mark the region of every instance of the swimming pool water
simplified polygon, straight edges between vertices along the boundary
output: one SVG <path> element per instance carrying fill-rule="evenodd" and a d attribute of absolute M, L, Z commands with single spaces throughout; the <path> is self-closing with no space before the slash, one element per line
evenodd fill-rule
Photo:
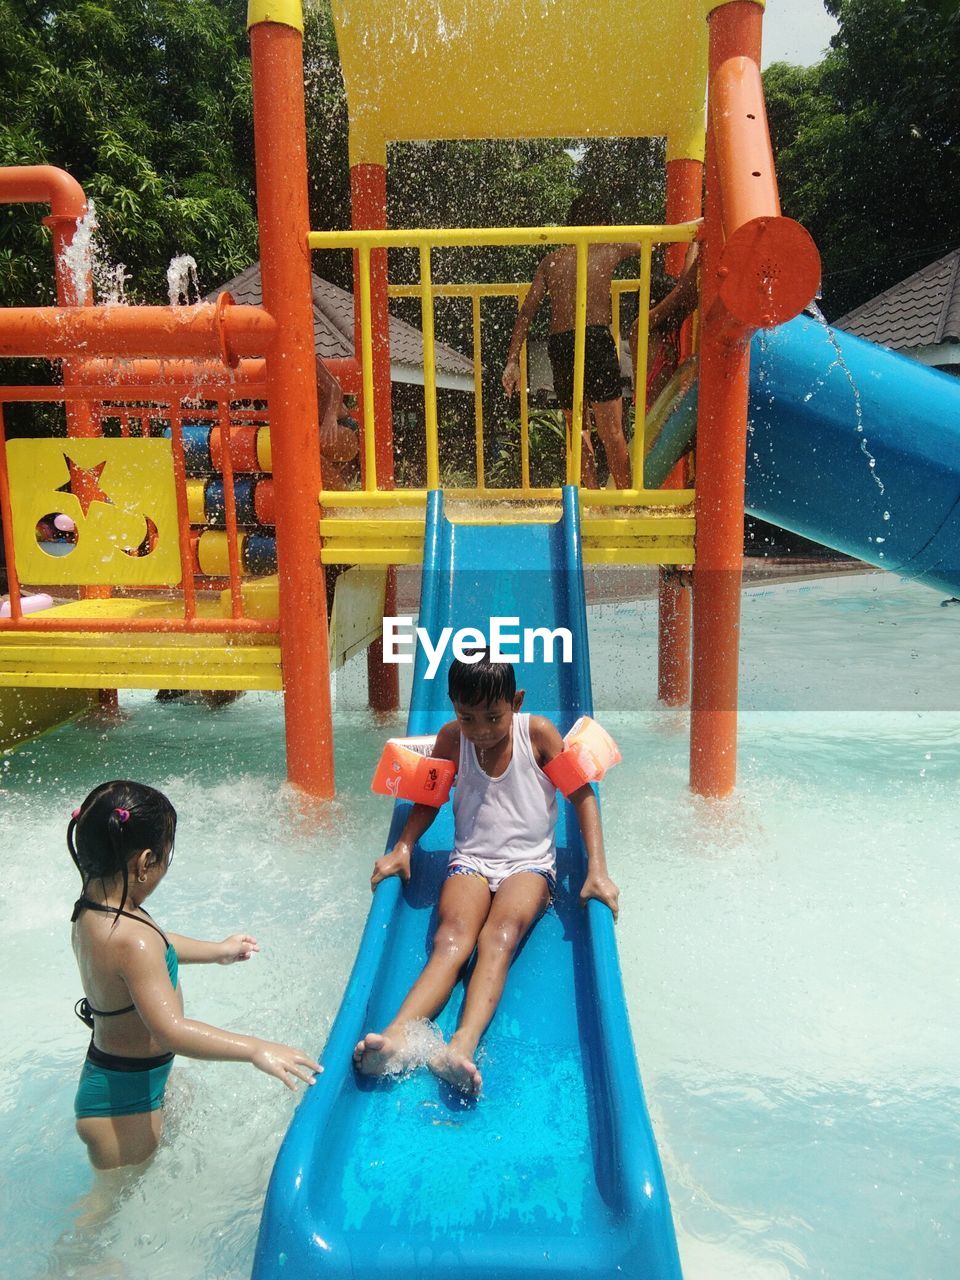
<path fill-rule="evenodd" d="M 824 1276 L 834 1280 L 953 1280 L 957 1273 L 960 1189 L 955 1136 L 960 1118 L 956 884 L 956 799 L 960 767 L 960 606 L 941 608 L 938 595 L 873 574 L 745 592 L 739 788 L 731 800 L 708 804 L 687 791 L 687 716 L 655 704 L 655 608 L 647 601 L 590 608 L 596 713 L 619 740 L 625 763 L 611 774 L 602 792 L 608 857 L 624 895 L 618 937 L 638 1056 L 666 1173 L 687 1280 Z M 204 1020 L 320 1049 L 336 1011 L 368 906 L 367 876 L 385 836 L 389 805 L 367 789 L 383 737 L 402 729 L 403 715 L 378 723 L 364 707 L 363 664 L 355 662 L 337 677 L 336 717 L 339 800 L 316 817 L 284 788 L 279 700 L 254 694 L 219 712 L 123 694 L 126 722 L 118 731 L 71 725 L 0 759 L 0 937 L 3 949 L 0 1139 L 6 1156 L 0 1210 L 8 1279 L 94 1274 L 142 1280 L 237 1280 L 248 1276 L 267 1179 L 295 1099 L 250 1066 L 178 1061 L 168 1095 L 168 1137 L 151 1167 L 123 1189 L 107 1221 L 80 1229 L 72 1207 L 93 1183 L 70 1110 L 86 1034 L 71 1012 L 79 987 L 69 944 L 69 912 L 78 885 L 63 842 L 68 814 L 91 787 L 108 776 L 137 776 L 168 791 L 180 814 L 176 859 L 151 905 L 161 924 L 212 938 L 246 927 L 259 937 L 263 952 L 247 965 L 186 968 L 182 973 L 189 1013 Z"/>

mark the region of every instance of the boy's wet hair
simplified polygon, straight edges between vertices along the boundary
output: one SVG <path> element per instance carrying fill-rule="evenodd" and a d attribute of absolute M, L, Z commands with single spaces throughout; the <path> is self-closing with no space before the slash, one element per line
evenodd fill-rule
<path fill-rule="evenodd" d="M 491 661 L 488 649 L 477 651 L 481 656 L 470 664 L 454 658 L 448 672 L 448 693 L 451 701 L 467 706 L 474 706 L 483 703 L 488 704 L 502 700 L 512 702 L 516 692 L 516 677 L 513 665 L 509 663 Z"/>
<path fill-rule="evenodd" d="M 177 818 L 175 808 L 163 793 L 144 784 L 125 780 L 115 780 L 100 785 L 89 794 L 71 819 L 67 832 L 68 850 L 82 877 L 82 891 L 93 879 L 110 880 L 122 875 L 123 889 L 119 910 L 123 909 L 128 893 L 128 863 L 147 848 L 152 851 L 153 861 L 160 862 L 173 851 Z"/>
<path fill-rule="evenodd" d="M 568 211 L 567 226 L 605 226 L 610 224 L 611 217 L 609 208 L 600 196 L 594 193 L 581 193 L 572 202 Z"/>

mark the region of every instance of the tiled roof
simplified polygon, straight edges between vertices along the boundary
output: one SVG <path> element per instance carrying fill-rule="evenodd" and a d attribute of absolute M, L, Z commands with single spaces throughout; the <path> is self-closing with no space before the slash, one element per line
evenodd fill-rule
<path fill-rule="evenodd" d="M 898 350 L 960 341 L 960 249 L 957 249 L 834 321 L 837 327 L 877 343 Z"/>
<path fill-rule="evenodd" d="M 312 274 L 312 288 L 316 355 L 324 359 L 351 358 L 354 354 L 354 298 L 352 294 Z M 417 328 L 391 315 L 390 322 L 391 362 L 423 370 L 423 341 L 421 332 Z M 205 300 L 213 302 L 221 292 L 228 291 L 239 304 L 262 305 L 262 293 L 259 261 L 255 263 L 208 294 Z M 435 345 L 437 371 L 473 378 L 473 361 L 438 341 Z"/>

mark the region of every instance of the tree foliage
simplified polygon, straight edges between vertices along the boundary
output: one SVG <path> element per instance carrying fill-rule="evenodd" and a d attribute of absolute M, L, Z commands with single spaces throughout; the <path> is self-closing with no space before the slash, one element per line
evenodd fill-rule
<path fill-rule="evenodd" d="M 825 60 L 808 70 L 777 63 L 765 72 L 765 88 L 784 211 L 809 227 L 823 257 L 823 308 L 834 318 L 960 245 L 960 11 L 954 0 L 826 0 L 826 6 L 840 24 Z"/>
<path fill-rule="evenodd" d="M 106 255 L 125 265 L 132 280 L 130 297 L 153 301 L 166 300 L 166 265 L 175 253 L 191 253 L 199 263 L 202 284 L 209 287 L 248 264 L 256 254 L 250 76 L 243 0 L 0 0 L 0 165 L 51 163 L 72 173 L 94 201 Z M 0 210 L 0 304 L 33 304 L 52 300 L 53 281 L 48 234 L 37 215 L 10 208 Z"/>

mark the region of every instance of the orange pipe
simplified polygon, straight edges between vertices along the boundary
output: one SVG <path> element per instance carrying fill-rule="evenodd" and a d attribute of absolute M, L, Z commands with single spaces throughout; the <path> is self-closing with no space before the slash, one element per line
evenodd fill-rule
<path fill-rule="evenodd" d="M 262 355 L 270 348 L 278 328 L 271 315 L 257 307 L 235 305 L 219 310 L 215 304 L 201 304 L 191 307 L 177 308 L 148 306 L 7 308 L 0 311 L 0 356 L 57 358 L 82 352 L 89 356 L 219 357 L 226 351 L 231 357 Z"/>
<path fill-rule="evenodd" d="M 276 500 L 280 630 L 283 671 L 287 772 L 289 781 L 313 796 L 333 797 L 335 784 L 329 672 L 327 607 L 319 530 L 321 477 L 310 255 L 307 242 L 309 228 L 302 36 L 294 27 L 263 20 L 250 28 L 259 231 L 264 303 L 276 317 L 276 355 L 268 359 L 272 462 Z"/>
<path fill-rule="evenodd" d="M 266 379 L 266 365 L 263 359 L 242 359 L 232 369 L 219 360 L 155 359 L 135 359 L 126 359 L 120 364 L 108 359 L 91 359 L 78 362 L 74 366 L 80 381 L 98 388 L 150 385 L 165 386 L 186 392 L 195 392 L 198 387 L 225 388 L 238 384 L 247 392 L 249 385 L 264 386 Z"/>
<path fill-rule="evenodd" d="M 740 608 L 743 543 L 743 510 L 748 382 L 748 350 L 746 339 L 737 344 L 728 342 L 728 317 L 719 297 L 719 269 L 723 247 L 723 224 L 715 140 L 713 130 L 708 130 L 701 278 L 701 319 L 696 494 L 696 560 L 694 569 L 693 636 L 690 749 L 690 787 L 699 794 L 719 797 L 732 791 L 736 780 L 736 755 Z M 710 95 L 716 70 L 728 57 L 743 55 L 759 60 L 762 12 L 750 0 L 739 0 L 710 13 Z"/>
<path fill-rule="evenodd" d="M 373 372 L 376 431 L 375 450 L 378 489 L 394 489 L 394 471 L 392 421 L 392 392 L 389 332 L 388 263 L 386 250 L 373 250 L 370 257 L 371 309 L 373 349 Z M 351 167 L 351 197 L 352 225 L 354 229 L 385 229 L 387 224 L 386 187 L 386 168 L 382 165 L 364 163 Z M 382 643 L 376 642 L 367 648 L 368 703 L 375 711 L 387 713 L 396 710 L 400 704 L 398 666 L 382 662 Z M 396 610 L 396 567 L 388 569 L 384 613 L 391 616 Z M 360 352 L 360 291 L 358 274 L 358 255 L 355 254 L 355 349 Z M 359 418 L 363 422 L 363 407 L 361 403 Z M 362 467 L 364 454 L 362 449 L 360 455 Z"/>
<path fill-rule="evenodd" d="M 0 619 L 0 632 L 9 630 L 103 634 L 140 633 L 226 634 L 239 633 L 275 634 L 278 626 L 272 619 L 195 617 L 191 618 L 112 618 L 100 619 L 93 617 L 52 618 L 44 614 L 32 614 L 23 618 L 19 625 L 15 625 L 12 619 Z"/>
<path fill-rule="evenodd" d="M 133 385 L 168 386 L 192 392 L 199 386 L 222 387 L 242 386 L 246 394 L 252 387 L 259 391 L 266 383 L 266 363 L 264 359 L 244 358 L 231 368 L 219 360 L 189 360 L 176 358 L 160 360 L 125 359 L 119 367 L 112 359 L 92 359 L 78 362 L 75 366 L 80 381 L 97 387 Z M 344 392 L 355 395 L 359 390 L 360 378 L 358 362 L 352 358 L 338 358 L 323 361 L 324 367 L 336 378 Z"/>
<path fill-rule="evenodd" d="M 39 203 L 50 204 L 52 215 L 70 217 L 77 221 L 86 213 L 87 204 L 85 195 L 79 183 L 65 171 L 50 165 L 12 166 L 0 170 L 0 203 Z"/>
<path fill-rule="evenodd" d="M 791 219 L 782 217 L 759 68 L 752 58 L 731 56 L 720 62 L 710 81 L 710 122 L 718 182 L 724 247 L 716 268 L 720 300 L 729 317 L 730 335 L 734 339 L 758 328 L 780 324 L 798 314 L 815 295 L 821 274 L 819 256 L 808 231 Z"/>
<path fill-rule="evenodd" d="M 669 706 L 684 706 L 689 701 L 691 613 L 690 593 L 675 574 L 661 568 L 658 579 L 658 699 Z M 680 159 L 667 162 L 666 219 L 668 223 L 693 220 L 701 215 L 703 166 L 699 161 Z M 682 271 L 687 245 L 669 245 L 665 253 L 667 269 L 675 277 Z M 682 488 L 686 482 L 685 463 L 682 459 L 674 468 L 665 482 L 664 488 Z"/>

